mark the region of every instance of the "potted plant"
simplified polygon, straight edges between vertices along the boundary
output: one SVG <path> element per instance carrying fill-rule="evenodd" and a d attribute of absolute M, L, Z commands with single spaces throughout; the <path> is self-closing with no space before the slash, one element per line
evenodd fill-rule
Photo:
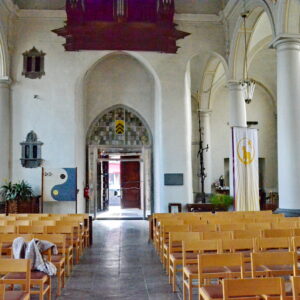
<path fill-rule="evenodd" d="M 5 202 L 5 212 L 6 214 L 11 213 L 19 213 L 18 208 L 20 203 L 27 202 L 33 197 L 33 194 L 32 187 L 23 180 L 21 182 L 15 183 L 9 182 L 5 184 L 0 187 L 0 194 Z"/>
<path fill-rule="evenodd" d="M 210 197 L 210 201 L 215 207 L 215 211 L 227 211 L 229 207 L 233 204 L 233 197 L 229 195 L 223 194 L 213 194 L 211 198 Z"/>

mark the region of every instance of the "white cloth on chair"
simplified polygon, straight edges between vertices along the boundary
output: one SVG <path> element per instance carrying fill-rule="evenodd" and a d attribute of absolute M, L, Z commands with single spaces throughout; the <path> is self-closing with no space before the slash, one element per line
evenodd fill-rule
<path fill-rule="evenodd" d="M 19 237 L 14 240 L 12 245 L 13 255 L 15 259 L 31 259 L 31 266 L 32 270 L 37 270 L 45 273 L 51 276 L 56 275 L 57 271 L 55 265 L 48 261 L 44 259 L 42 253 L 52 247 L 52 252 L 55 256 L 58 252 L 56 245 L 50 242 L 36 239 L 32 239 L 28 244 L 23 237 Z"/>

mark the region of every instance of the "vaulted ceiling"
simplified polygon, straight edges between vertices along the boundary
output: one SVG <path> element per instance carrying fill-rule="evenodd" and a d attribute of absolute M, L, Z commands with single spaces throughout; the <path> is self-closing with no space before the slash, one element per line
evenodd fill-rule
<path fill-rule="evenodd" d="M 216 14 L 223 9 L 228 0 L 175 0 L 176 13 L 195 14 Z M 65 0 L 12 0 L 22 9 L 46 9 L 57 10 L 64 9 L 65 4 Z"/>

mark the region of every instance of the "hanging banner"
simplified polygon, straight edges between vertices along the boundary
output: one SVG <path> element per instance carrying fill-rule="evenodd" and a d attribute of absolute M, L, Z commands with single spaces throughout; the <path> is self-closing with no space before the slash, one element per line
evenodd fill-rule
<path fill-rule="evenodd" d="M 44 168 L 42 174 L 43 178 L 42 179 L 42 195 L 43 201 L 47 202 L 66 201 L 77 201 L 77 168 L 70 168 L 52 169 Z"/>
<path fill-rule="evenodd" d="M 233 183 L 234 187 L 235 209 L 238 211 L 256 211 L 260 210 L 259 201 L 259 180 L 258 157 L 258 138 L 257 129 L 252 129 L 241 127 L 235 127 L 232 129 L 233 155 Z"/>

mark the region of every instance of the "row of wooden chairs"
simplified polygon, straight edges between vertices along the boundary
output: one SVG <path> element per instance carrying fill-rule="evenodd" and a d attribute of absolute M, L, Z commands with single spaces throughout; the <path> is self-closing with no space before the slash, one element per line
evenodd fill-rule
<path fill-rule="evenodd" d="M 159 247 L 158 251 L 164 265 L 165 265 L 164 257 L 168 250 L 169 245 L 168 241 L 170 232 L 202 232 L 202 239 L 206 239 L 231 238 L 236 239 L 243 238 L 266 237 L 285 237 L 300 236 L 300 228 L 290 229 L 275 229 L 253 230 L 243 230 L 221 231 L 209 231 L 203 230 L 202 226 L 192 225 L 171 225 L 167 226 L 164 226 L 161 231 L 160 238 Z"/>
<path fill-rule="evenodd" d="M 229 295 L 233 297 L 252 296 L 255 300 L 255 296 L 269 295 L 264 299 L 269 299 L 271 295 L 276 299 L 279 290 L 281 297 L 299 299 L 300 286 L 299 271 L 294 252 L 287 252 L 273 253 L 264 252 L 262 253 L 251 253 L 251 265 L 248 272 L 244 267 L 241 253 L 202 255 L 198 255 L 198 293 L 199 299 L 211 300 L 218 299 L 228 299 Z M 284 278 L 288 276 L 292 276 L 292 290 L 285 290 L 285 285 Z M 281 288 L 275 291 L 269 284 L 276 286 L 276 280 L 281 282 Z M 267 280 L 259 282 L 258 278 L 268 279 L 272 278 L 274 280 L 269 282 Z M 263 293 L 261 285 L 268 286 Z M 248 286 L 247 294 L 242 289 Z M 232 281 L 228 286 L 226 282 L 228 280 Z M 190 294 L 188 299 L 192 299 Z M 222 284 L 219 283 L 222 279 Z"/>
<path fill-rule="evenodd" d="M 63 234 L 28 234 L 22 235 L 8 234 L 0 235 L 1 255 L 2 258 L 13 258 L 11 246 L 15 238 L 22 236 L 27 242 L 31 241 L 33 239 L 46 240 L 55 244 L 58 250 L 58 255 L 53 255 L 50 249 L 44 253 L 48 261 L 52 262 L 57 268 L 57 283 L 58 281 L 57 293 L 58 297 L 61 293 L 61 289 L 65 286 L 65 278 L 66 270 L 65 272 L 66 260 L 66 236 Z M 44 288 L 44 283 L 51 282 L 50 278 L 44 274 L 39 273 L 35 273 L 32 279 L 36 279 L 38 281 L 40 288 L 38 292 L 40 295 L 40 300 L 48 292 Z"/>
<path fill-rule="evenodd" d="M 187 246 L 190 238 L 190 243 L 197 242 L 206 244 L 207 249 L 203 250 L 205 252 L 212 252 L 229 254 L 234 252 L 243 251 L 243 263 L 250 263 L 250 255 L 259 251 L 278 251 L 286 253 L 292 250 L 298 261 L 296 252 L 300 247 L 300 239 L 299 218 L 286 218 L 282 215 L 274 215 L 270 212 L 255 212 L 239 213 L 233 212 L 231 213 L 218 213 L 214 215 L 206 213 L 158 214 L 152 216 L 152 224 L 150 228 L 152 231 L 154 245 L 169 275 L 169 280 L 175 290 L 176 273 L 180 271 L 177 267 L 182 266 L 183 274 L 187 277 L 195 272 L 197 279 L 197 254 L 202 254 L 202 250 L 184 248 L 183 243 Z M 189 300 L 193 289 L 189 285 L 193 285 L 193 280 L 190 281 L 184 278 L 184 291 L 188 290 Z M 191 269 L 185 267 L 187 262 L 190 262 Z M 247 271 L 249 276 L 249 265 Z M 174 237 L 177 233 L 178 237 Z M 209 243 L 211 248 L 208 247 Z"/>
<path fill-rule="evenodd" d="M 163 265 L 166 266 L 166 257 L 168 252 L 169 246 L 169 237 L 170 233 L 175 232 L 183 232 L 183 236 L 188 232 L 194 232 L 199 233 L 199 238 L 206 240 L 207 239 L 243 239 L 247 238 L 270 237 L 287 237 L 300 236 L 300 229 L 277 229 L 255 230 L 246 230 L 224 231 L 202 231 L 201 228 L 189 227 L 186 225 L 175 225 L 173 226 L 165 226 L 162 232 L 162 235 L 160 243 L 159 255 L 160 255 Z"/>
<path fill-rule="evenodd" d="M 160 248 L 160 244 L 162 237 L 162 231 L 165 226 L 180 225 L 188 225 L 194 228 L 193 231 L 215 231 L 238 230 L 256 230 L 286 228 L 298 228 L 300 223 L 294 219 L 291 221 L 287 221 L 288 219 L 284 218 L 280 215 L 270 215 L 269 220 L 270 221 L 266 220 L 266 217 L 258 221 L 248 220 L 247 224 L 243 218 L 242 220 L 236 219 L 226 218 L 226 223 L 221 223 L 220 224 L 221 220 L 214 217 L 216 222 L 212 224 L 201 223 L 201 218 L 195 214 L 187 215 L 189 214 L 181 215 L 182 214 L 172 215 L 171 213 L 171 217 L 159 219 L 160 218 L 156 218 L 156 222 L 153 222 L 154 226 L 153 224 L 154 245 L 157 250 Z M 273 221 L 280 219 L 285 220 L 285 222 L 281 221 L 282 222 Z"/>
<path fill-rule="evenodd" d="M 245 263 L 250 262 L 250 253 L 265 251 L 295 251 L 295 254 L 300 248 L 300 237 L 286 238 L 261 238 L 257 239 L 215 240 L 201 240 L 200 233 L 190 233 L 183 235 L 180 233 L 172 233 L 171 236 L 167 267 L 169 275 L 169 281 L 172 285 L 174 292 L 176 288 L 175 282 L 176 278 L 176 273 L 179 272 L 178 266 L 182 265 L 184 266 L 188 263 L 196 263 L 196 259 L 197 253 L 205 253 L 209 251 L 219 253 L 230 253 L 241 252 L 244 254 L 243 258 Z M 178 240 L 182 241 L 182 246 L 175 244 Z"/>
<path fill-rule="evenodd" d="M 62 214 L 54 214 L 52 215 L 48 214 L 18 214 L 14 215 L 10 215 L 6 216 L 4 215 L 0 215 L 0 233 L 4 233 L 8 231 L 16 230 L 18 226 L 51 226 L 60 225 L 67 222 L 67 223 L 78 222 L 81 224 L 81 228 L 83 233 L 85 247 L 89 246 L 90 233 L 89 232 L 89 216 L 86 214 L 70 214 L 66 215 Z"/>
<path fill-rule="evenodd" d="M 89 246 L 89 225 L 87 215 L 29 215 L 18 215 L 0 216 L 0 237 L 1 251 L 2 257 L 12 257 L 12 244 L 15 238 L 23 236 L 27 242 L 34 238 L 47 240 L 55 244 L 59 251 L 58 255 L 53 255 L 48 250 L 45 254 L 48 260 L 52 262 L 57 267 L 57 283 L 58 281 L 57 293 L 58 297 L 61 293 L 61 289 L 65 286 L 65 275 L 70 276 L 73 263 L 73 258 L 76 252 L 76 263 L 78 263 L 80 255 L 83 253 L 83 248 Z M 39 294 L 39 299 L 43 300 L 45 295 L 48 295 L 48 298 L 51 299 L 51 278 L 45 274 L 40 272 L 32 272 L 31 285 L 35 285 L 40 286 L 38 290 L 31 290 L 32 294 Z M 10 275 L 12 280 L 17 279 Z"/>

